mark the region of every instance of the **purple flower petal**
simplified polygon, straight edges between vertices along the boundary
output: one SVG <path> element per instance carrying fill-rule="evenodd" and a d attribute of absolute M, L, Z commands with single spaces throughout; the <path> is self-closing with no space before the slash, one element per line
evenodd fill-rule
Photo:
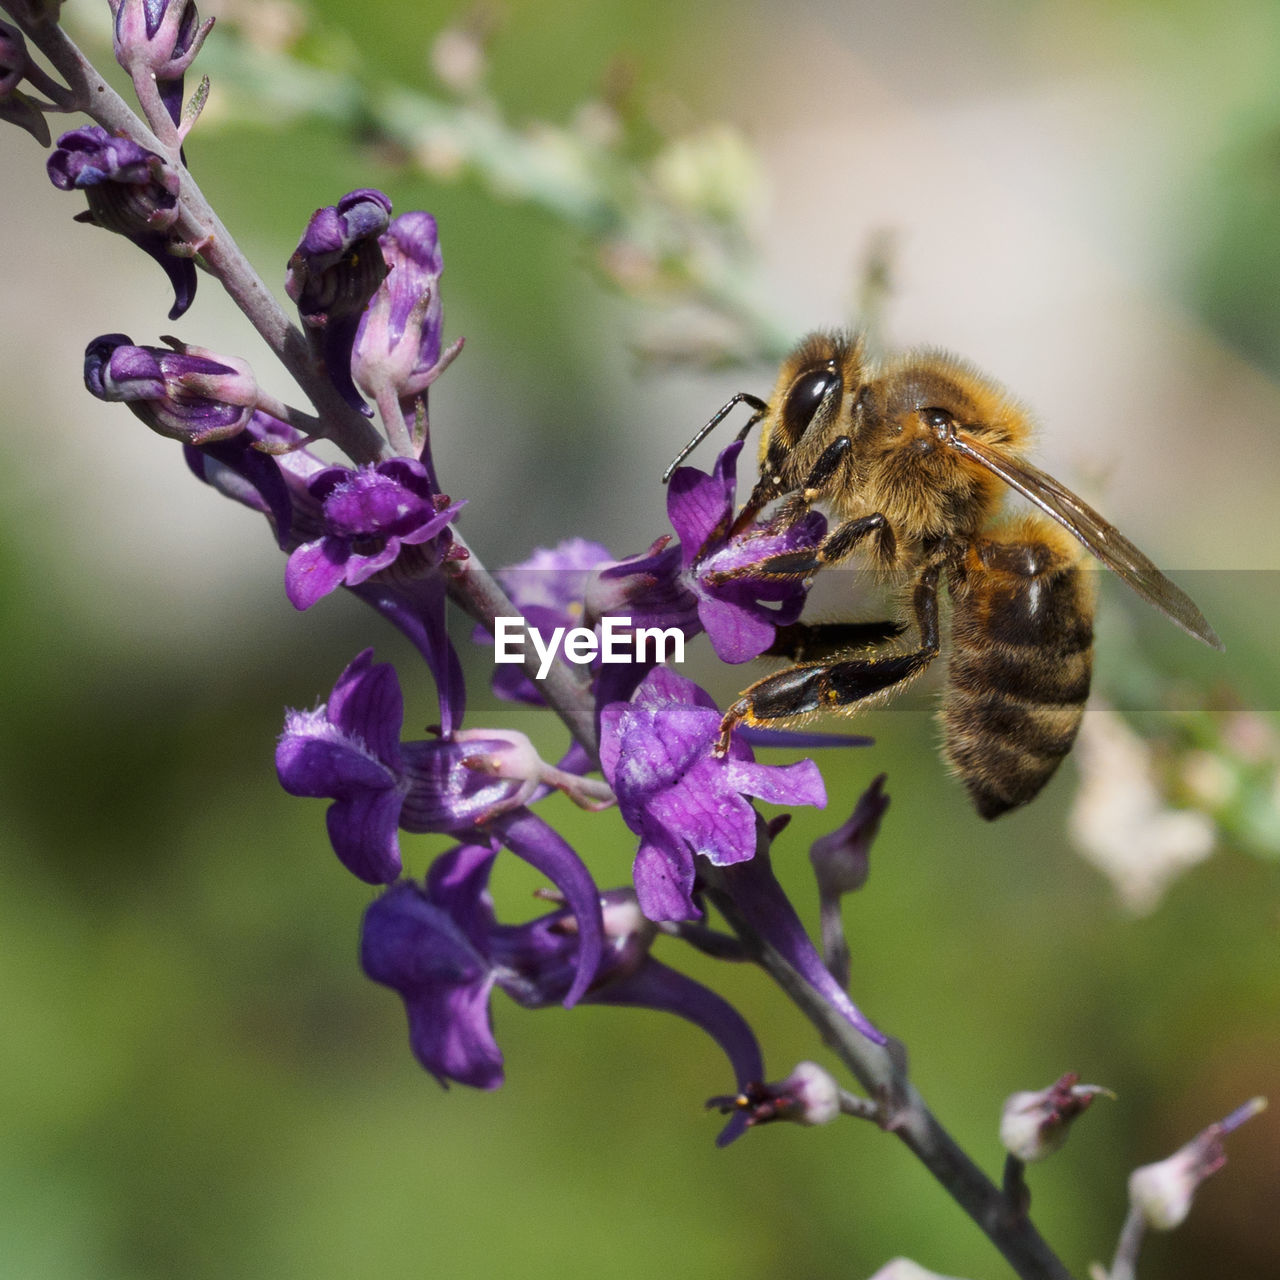
<path fill-rule="evenodd" d="M 714 538 L 723 538 L 732 520 L 736 483 L 736 460 L 742 448 L 742 441 L 733 441 L 718 456 L 712 475 L 708 475 L 695 468 L 683 467 L 676 470 L 670 480 L 668 492 L 668 517 L 685 551 L 686 568 L 702 548 Z"/>
<path fill-rule="evenodd" d="M 809 760 L 788 766 L 756 765 L 748 747 L 734 736 L 726 760 L 713 756 L 721 717 L 709 695 L 688 680 L 662 667 L 647 676 L 629 703 L 612 703 L 601 712 L 601 766 L 616 794 L 620 813 L 641 842 L 634 873 L 642 908 L 651 919 L 695 919 L 701 914 L 692 898 L 698 855 L 721 867 L 753 858 L 756 847 L 756 815 L 746 795 L 786 804 L 825 804 L 825 792 L 818 769 Z"/>
<path fill-rule="evenodd" d="M 372 650 L 365 650 L 344 670 L 326 706 L 311 712 L 289 712 L 275 756 L 280 784 L 293 795 L 334 798 L 325 818 L 334 852 L 353 874 L 369 883 L 387 883 L 400 875 L 401 865 L 397 833 L 407 782 L 402 776 L 399 737 L 403 712 L 399 687 L 393 667 L 372 663 Z"/>
<path fill-rule="evenodd" d="M 499 818 L 493 825 L 494 832 L 511 851 L 546 876 L 563 894 L 567 905 L 577 921 L 578 953 L 576 976 L 571 987 L 563 999 L 564 1006 L 570 1007 L 582 997 L 593 980 L 602 960 L 604 937 L 598 890 L 588 870 L 574 850 L 548 825 L 527 809 L 519 809 Z"/>
<path fill-rule="evenodd" d="M 672 848 L 668 838 L 661 844 L 642 838 L 633 866 L 632 876 L 640 907 L 647 919 L 658 921 L 679 921 L 700 919 L 703 912 L 692 901 L 695 878 L 694 862 L 684 849 Z"/>
<path fill-rule="evenodd" d="M 726 869 L 723 874 L 726 887 L 749 924 L 831 1005 L 856 1029 L 876 1044 L 884 1044 L 887 1038 L 862 1014 L 827 969 L 785 893 L 775 878 L 767 856 L 760 856 Z"/>
<path fill-rule="evenodd" d="M 392 882 L 401 874 L 402 864 L 397 834 L 403 797 L 397 790 L 368 790 L 353 794 L 334 803 L 326 813 L 326 824 L 330 842 L 337 857 L 352 874 L 366 883 L 385 884 Z"/>
<path fill-rule="evenodd" d="M 369 977 L 395 989 L 403 998 L 408 1016 L 411 1046 L 418 1060 L 445 1088 L 451 1080 L 482 1089 L 495 1089 L 503 1082 L 502 1056 L 494 1039 L 489 1012 L 489 996 L 495 977 L 486 956 L 479 951 L 449 910 L 430 901 L 426 892 L 409 881 L 394 885 L 368 908 L 361 933 L 361 962 Z"/>
<path fill-rule="evenodd" d="M 306 610 L 343 584 L 350 552 L 348 547 L 334 539 L 326 537 L 301 545 L 290 556 L 286 565 L 285 583 L 287 597 L 295 609 Z"/>
<path fill-rule="evenodd" d="M 605 985 L 587 998 L 593 1003 L 649 1008 L 669 1012 L 685 1019 L 708 1033 L 722 1049 L 730 1061 L 739 1093 L 764 1078 L 764 1064 L 758 1043 L 749 1026 L 737 1011 L 718 995 L 690 978 L 650 958 L 635 972 Z M 746 1114 L 737 1111 L 730 1119 L 716 1141 L 722 1148 L 735 1140 L 746 1128 Z"/>
<path fill-rule="evenodd" d="M 327 705 L 328 719 L 345 734 L 361 739 L 378 758 L 389 762 L 394 768 L 399 762 L 399 740 L 403 719 L 403 699 L 394 666 L 373 663 L 373 648 L 361 652 L 348 666 L 336 682 Z"/>

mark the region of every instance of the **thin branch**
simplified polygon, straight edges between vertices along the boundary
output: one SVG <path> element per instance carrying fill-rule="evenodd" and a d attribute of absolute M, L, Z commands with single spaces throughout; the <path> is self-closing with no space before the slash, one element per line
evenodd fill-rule
<path fill-rule="evenodd" d="M 1035 1229 L 1029 1218 L 1012 1212 L 1002 1192 L 977 1166 L 936 1119 L 896 1058 L 905 1056 L 899 1043 L 876 1046 L 836 1011 L 769 945 L 749 926 L 726 889 L 719 869 L 702 859 L 699 867 L 712 902 L 734 929 L 753 956 L 786 993 L 882 1109 L 882 1126 L 902 1140 L 987 1236 L 1022 1280 L 1070 1280 L 1070 1273 Z"/>
<path fill-rule="evenodd" d="M 1106 1274 L 1107 1280 L 1134 1280 L 1137 1260 L 1145 1236 L 1147 1223 L 1144 1214 L 1135 1206 L 1131 1206 L 1121 1230 L 1115 1254 L 1110 1268 Z"/>
<path fill-rule="evenodd" d="M 491 632 L 495 631 L 495 618 L 520 616 L 520 611 L 466 543 L 456 528 L 451 528 L 452 537 L 469 555 L 458 563 L 460 568 L 449 582 L 449 595 L 467 614 Z M 598 736 L 595 722 L 594 699 L 584 678 L 562 662 L 553 662 L 546 674 L 536 684 L 546 702 L 559 716 L 579 743 L 596 759 L 598 751 Z M 539 668 L 537 652 L 530 652 L 523 665 L 527 674 L 535 678 Z"/>

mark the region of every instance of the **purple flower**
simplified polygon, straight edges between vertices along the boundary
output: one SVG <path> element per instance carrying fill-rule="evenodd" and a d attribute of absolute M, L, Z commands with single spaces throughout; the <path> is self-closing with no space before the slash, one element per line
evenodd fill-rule
<path fill-rule="evenodd" d="M 427 468 L 417 460 L 398 458 L 354 470 L 331 466 L 313 476 L 307 485 L 311 500 L 319 506 L 321 535 L 293 549 L 286 570 L 286 593 L 296 608 L 305 609 L 343 584 L 403 630 L 421 651 L 435 679 L 440 699 L 442 728 L 446 736 L 462 718 L 464 702 L 462 671 L 445 627 L 446 587 L 442 566 L 457 553 L 447 528 L 462 505 L 435 492 Z"/>
<path fill-rule="evenodd" d="M 736 484 L 736 461 L 743 442 L 735 440 L 720 453 L 711 476 L 691 467 L 679 468 L 671 478 L 668 493 L 668 516 L 679 537 L 682 550 L 682 577 L 697 598 L 697 614 L 722 662 L 742 663 L 758 656 L 773 642 L 776 627 L 794 622 L 801 613 L 808 589 L 802 580 L 768 574 L 765 567 L 771 558 L 817 547 L 826 532 L 826 519 L 814 510 L 780 532 L 766 526 L 753 526 L 731 538 Z"/>
<path fill-rule="evenodd" d="M 367 909 L 361 936 L 361 964 L 370 978 L 396 990 L 403 998 L 408 1016 L 411 1048 L 421 1064 L 445 1087 L 452 1081 L 483 1089 L 497 1088 L 502 1082 L 502 1056 L 494 1039 L 489 1013 L 489 995 L 498 975 L 489 958 L 488 936 L 493 920 L 486 882 L 495 853 L 485 846 L 462 846 L 434 862 L 425 888 L 406 880 L 393 886 Z"/>
<path fill-rule="evenodd" d="M 311 496 L 321 506 L 323 535 L 300 546 L 291 554 L 286 572 L 286 591 L 293 606 L 303 611 L 341 585 L 355 587 L 395 564 L 407 547 L 422 547 L 423 552 L 400 568 L 412 577 L 415 569 L 434 570 L 448 548 L 447 528 L 464 503 L 452 503 L 434 490 L 425 467 L 415 460 L 399 458 L 354 469 L 334 465 L 315 475 L 309 485 Z"/>
<path fill-rule="evenodd" d="M 414 1050 L 443 1084 L 449 1078 L 491 1089 L 500 1083 L 500 1060 L 487 1025 L 487 994 L 497 974 L 494 959 L 502 961 L 503 977 L 525 1004 L 576 1003 L 594 980 L 605 957 L 604 929 L 599 892 L 585 867 L 564 841 L 531 813 L 513 815 L 491 845 L 462 845 L 433 862 L 424 890 L 411 881 L 400 881 L 369 908 L 362 941 L 362 963 L 371 978 L 413 995 L 410 1016 Z M 558 914 L 560 936 L 552 947 L 543 947 L 539 977 L 530 976 L 534 964 L 511 945 L 510 931 L 496 928 L 486 884 L 499 841 L 551 879 L 563 893 L 566 910 Z M 460 1042 L 468 1048 L 460 1055 L 453 1050 Z M 564 926 L 572 915 L 572 933 Z M 423 1019 L 424 1004 L 432 1016 Z"/>
<path fill-rule="evenodd" d="M 288 711 L 275 757 L 281 785 L 293 795 L 334 799 L 326 817 L 331 842 L 340 860 L 354 874 L 369 883 L 388 883 L 402 872 L 397 830 L 466 835 L 558 787 L 585 807 L 599 807 L 612 798 L 602 783 L 568 774 L 543 762 L 525 735 L 505 730 L 462 730 L 449 738 L 402 742 L 403 700 L 394 667 L 372 662 L 372 650 L 365 650 L 341 674 L 327 703 L 312 711 Z"/>
<path fill-rule="evenodd" d="M 114 16 L 113 35 L 114 53 L 119 64 L 137 85 L 153 78 L 165 108 L 175 125 L 179 123 L 183 105 L 183 79 L 214 23 L 213 18 L 201 24 L 196 6 L 191 0 L 108 0 Z M 140 98 L 146 90 L 139 88 Z"/>
<path fill-rule="evenodd" d="M 125 138 L 111 136 L 101 126 L 91 125 L 63 134 L 46 165 L 52 183 L 61 190 L 83 189 L 88 201 L 88 213 L 77 218 L 125 236 L 156 260 L 166 272 L 175 291 L 175 301 L 168 318 L 177 320 L 189 307 L 195 296 L 196 266 L 191 256 L 175 256 L 170 250 L 172 239 L 167 233 L 175 225 L 180 212 L 178 200 L 179 178 L 171 166 L 160 156 Z"/>
<path fill-rule="evenodd" d="M 711 476 L 691 467 L 677 469 L 668 488 L 668 517 L 680 540 L 676 546 L 661 538 L 644 554 L 601 570 L 587 592 L 589 616 L 629 615 L 636 626 L 678 627 L 690 637 L 705 629 L 718 656 L 725 662 L 742 663 L 760 655 L 774 641 L 776 627 L 794 622 L 802 610 L 808 589 L 801 579 L 770 574 L 767 563 L 774 557 L 816 547 L 826 530 L 825 517 L 814 511 L 782 531 L 756 524 L 733 536 L 736 463 L 742 442 L 733 442 L 720 454 Z"/>
<path fill-rule="evenodd" d="M 341 674 L 327 702 L 312 712 L 289 711 L 275 756 L 281 785 L 293 795 L 334 798 L 326 816 L 330 841 L 338 857 L 351 872 L 368 883 L 389 883 L 402 872 L 397 830 L 408 784 L 404 775 L 399 739 L 404 707 L 394 667 L 372 663 L 372 649 L 363 651 Z"/>
<path fill-rule="evenodd" d="M 321 333 L 321 349 L 330 380 L 351 406 L 368 412 L 351 379 L 351 352 L 363 311 L 388 272 L 378 239 L 388 228 L 392 201 L 377 189 L 358 189 L 343 196 L 336 205 L 316 210 L 289 262 L 286 274 L 286 293 L 296 304 L 305 327 Z"/>
<path fill-rule="evenodd" d="M 294 429 L 259 410 L 240 436 L 187 451 L 188 464 L 199 478 L 230 497 L 269 517 L 281 548 L 295 556 L 286 568 L 286 589 L 295 606 L 303 609 L 341 584 L 401 630 L 420 651 L 436 683 L 440 701 L 440 726 L 446 737 L 462 720 L 466 698 L 461 667 L 446 630 L 446 562 L 452 564 L 459 551 L 444 528 L 458 507 L 435 495 L 422 464 L 402 458 L 359 471 L 331 466 L 301 446 L 301 437 Z M 287 452 L 263 453 L 256 445 Z"/>
<path fill-rule="evenodd" d="M 84 378 L 87 389 L 100 399 L 127 403 L 132 411 L 156 433 L 197 446 L 225 439 L 244 431 L 254 414 L 259 389 L 246 362 L 174 341 L 173 349 L 134 346 L 125 334 L 107 334 L 92 341 L 85 352 Z"/>
<path fill-rule="evenodd" d="M 690 680 L 658 667 L 647 676 L 629 703 L 611 703 L 601 715 L 601 766 L 618 799 L 619 809 L 628 826 L 641 838 L 633 872 L 641 907 L 650 919 L 661 921 L 696 919 L 702 915 L 693 900 L 697 855 L 719 867 L 752 859 L 756 848 L 756 814 L 746 795 L 781 804 L 826 805 L 826 793 L 817 767 L 807 759 L 788 766 L 757 765 L 749 747 L 735 734 L 724 760 L 713 755 L 722 717 L 711 698 Z"/>
<path fill-rule="evenodd" d="M 362 932 L 361 959 L 367 975 L 401 994 L 408 1015 L 411 1047 L 419 1061 L 444 1086 L 453 1081 L 491 1090 L 503 1082 L 503 1059 L 493 1033 L 488 997 L 495 986 L 527 1009 L 577 1001 L 657 1009 L 677 1014 L 708 1032 L 728 1055 L 741 1091 L 763 1077 L 763 1064 L 755 1038 L 739 1014 L 716 994 L 650 958 L 653 928 L 639 913 L 630 890 L 599 894 L 605 947 L 596 952 L 585 986 L 580 987 L 584 941 L 581 918 L 571 906 L 518 926 L 500 925 L 496 920 L 487 886 L 495 852 L 485 846 L 463 845 L 435 860 L 423 886 L 407 880 L 396 884 L 368 908 Z M 718 1139 L 722 1146 L 743 1131 L 746 1118 L 735 1116 Z"/>

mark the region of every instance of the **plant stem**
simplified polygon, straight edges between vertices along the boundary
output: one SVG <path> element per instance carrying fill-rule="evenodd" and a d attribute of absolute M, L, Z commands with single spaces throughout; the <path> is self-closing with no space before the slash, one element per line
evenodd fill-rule
<path fill-rule="evenodd" d="M 1021 1280 L 1069 1280 L 1071 1275 L 1026 1217 L 1013 1211 L 1001 1191 L 976 1165 L 937 1120 L 908 1077 L 901 1043 L 876 1046 L 836 1011 L 746 922 L 726 889 L 719 869 L 700 859 L 700 872 L 712 902 L 742 939 L 743 944 L 821 1034 L 822 1038 L 884 1110 L 883 1126 L 904 1142 L 999 1250 Z"/>
<path fill-rule="evenodd" d="M 345 403 L 312 356 L 303 334 L 291 321 L 214 212 L 188 170 L 93 67 L 62 29 L 53 23 L 24 28 L 27 35 L 48 58 L 73 92 L 76 106 L 113 134 L 125 136 L 167 159 L 180 177 L 179 197 L 182 213 L 178 226 L 199 253 L 204 266 L 216 277 L 311 401 L 324 425 L 324 434 L 356 462 L 372 462 L 391 455 L 390 448 L 371 422 Z"/>

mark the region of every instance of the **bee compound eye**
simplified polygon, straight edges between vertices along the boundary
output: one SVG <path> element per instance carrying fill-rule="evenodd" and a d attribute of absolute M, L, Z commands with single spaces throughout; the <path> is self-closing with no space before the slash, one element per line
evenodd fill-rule
<path fill-rule="evenodd" d="M 833 367 L 825 366 L 802 375 L 789 390 L 783 407 L 782 418 L 783 427 L 792 442 L 797 441 L 811 423 L 820 406 L 833 392 L 838 392 L 842 386 L 840 373 Z"/>

